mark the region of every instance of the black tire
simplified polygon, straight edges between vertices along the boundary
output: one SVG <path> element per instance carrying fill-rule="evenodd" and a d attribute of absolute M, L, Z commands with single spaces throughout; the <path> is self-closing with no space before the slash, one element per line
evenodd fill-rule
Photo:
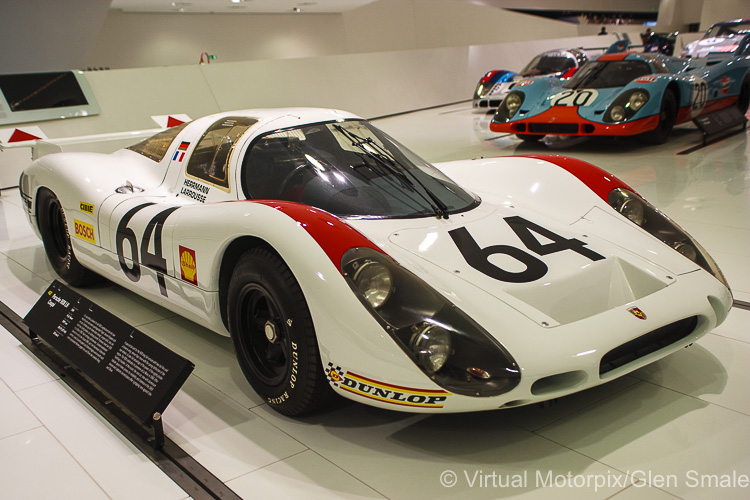
<path fill-rule="evenodd" d="M 665 90 L 660 107 L 659 121 L 656 128 L 650 131 L 642 133 L 639 137 L 644 143 L 655 145 L 665 143 L 672 131 L 677 117 L 677 105 L 674 93 L 670 90 Z"/>
<path fill-rule="evenodd" d="M 741 85 L 739 94 L 736 103 L 737 107 L 744 116 L 750 106 L 750 74 L 744 78 L 744 79 Z"/>
<path fill-rule="evenodd" d="M 72 246 L 66 218 L 61 204 L 55 195 L 49 189 L 41 188 L 37 196 L 36 207 L 37 219 L 45 251 L 49 261 L 57 274 L 70 285 L 79 287 L 89 285 L 101 281 L 101 277 L 82 265 L 75 256 Z"/>
<path fill-rule="evenodd" d="M 303 294 L 290 269 L 277 254 L 266 248 L 256 247 L 245 252 L 236 264 L 229 286 L 227 308 L 230 332 L 240 366 L 245 376 L 255 391 L 275 410 L 285 415 L 296 416 L 311 412 L 328 402 L 333 394 L 322 367 L 313 322 Z"/>
<path fill-rule="evenodd" d="M 522 141 L 529 142 L 531 143 L 540 141 L 545 135 L 543 134 L 516 134 L 516 137 L 522 140 Z"/>

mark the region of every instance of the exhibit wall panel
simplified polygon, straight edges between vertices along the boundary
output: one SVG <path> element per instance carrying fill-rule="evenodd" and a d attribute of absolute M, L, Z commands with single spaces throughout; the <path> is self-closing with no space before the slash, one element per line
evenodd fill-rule
<path fill-rule="evenodd" d="M 155 128 L 154 115 L 186 114 L 192 118 L 221 111 L 258 107 L 314 106 L 344 109 L 369 118 L 462 101 L 469 102 L 478 79 L 487 71 L 493 69 L 519 70 L 538 52 L 563 47 L 603 47 L 615 41 L 616 36 L 594 36 L 418 50 L 339 55 L 294 59 L 283 59 L 202 65 L 187 65 L 86 72 L 86 77 L 101 108 L 101 115 L 25 124 L 39 127 L 50 140 Z M 29 162 L 30 154 L 21 157 L 0 152 L 0 188 L 16 185 L 20 172 Z M 63 150 L 73 151 L 89 150 L 101 152 L 123 146 L 122 142 L 112 141 L 100 142 L 87 137 L 83 144 L 64 144 Z"/>
<path fill-rule="evenodd" d="M 318 14 L 301 16 L 293 14 L 211 14 L 127 13 L 111 9 L 89 58 L 88 67 L 128 68 L 153 66 L 199 64 L 201 52 L 216 55 L 218 62 L 227 62 L 260 59 L 298 58 L 341 53 L 345 51 L 343 17 L 339 14 Z"/>
<path fill-rule="evenodd" d="M 747 0 L 703 0 L 700 22 L 700 30 L 705 31 L 714 23 L 726 20 L 740 18 L 750 18 L 750 2 Z"/>
<path fill-rule="evenodd" d="M 410 110 L 468 98 L 461 76 L 466 72 L 467 47 L 333 56 L 297 60 L 255 61 L 206 66 L 201 69 L 221 109 L 226 110 L 252 107 L 307 106 L 340 108 L 368 117 Z"/>
<path fill-rule="evenodd" d="M 131 130 L 153 128 L 157 126 L 150 116 L 184 113 L 193 118 L 219 111 L 211 90 L 203 76 L 198 65 L 87 72 L 85 75 L 96 97 L 102 111 L 100 115 L 81 118 L 43 122 L 40 126 L 50 138 L 118 132 Z"/>

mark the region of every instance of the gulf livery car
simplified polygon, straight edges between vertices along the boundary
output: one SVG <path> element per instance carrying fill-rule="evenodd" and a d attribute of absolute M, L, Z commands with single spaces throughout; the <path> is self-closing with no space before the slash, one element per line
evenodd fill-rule
<path fill-rule="evenodd" d="M 746 36 L 740 51 L 720 60 L 694 59 L 690 60 L 649 53 L 636 53 L 606 54 L 584 66 L 570 80 L 540 79 L 524 80 L 516 84 L 498 109 L 490 125 L 491 131 L 515 133 L 522 140 L 535 141 L 546 135 L 613 136 L 638 136 L 648 143 L 664 143 L 675 125 L 687 122 L 699 116 L 736 105 L 743 114 L 747 111 L 750 98 L 750 38 Z"/>
<path fill-rule="evenodd" d="M 473 96 L 473 108 L 496 108 L 505 97 L 513 83 L 528 78 L 536 76 L 549 76 L 559 78 L 566 78 L 570 76 L 581 66 L 589 60 L 585 52 L 579 49 L 570 49 L 566 50 L 558 49 L 541 53 L 535 57 L 518 73 L 505 70 L 493 70 L 486 73 L 478 83 Z"/>
<path fill-rule="evenodd" d="M 702 38 L 686 45 L 681 52 L 681 57 L 692 58 L 699 58 L 706 57 L 712 54 L 734 53 L 739 47 L 739 42 L 743 39 L 745 35 L 750 34 L 750 19 L 734 19 L 713 24 L 706 32 Z"/>
<path fill-rule="evenodd" d="M 101 275 L 179 314 L 232 339 L 240 366 L 255 391 L 282 414 L 298 415 L 323 406 L 334 393 L 378 407 L 412 412 L 457 412 L 506 408 L 550 399 L 601 384 L 690 345 L 725 319 L 733 301 L 729 287 L 714 261 L 696 241 L 617 178 L 583 161 L 555 156 L 513 157 L 450 162 L 436 169 L 361 118 L 339 110 L 308 109 L 248 110 L 216 114 L 167 130 L 114 154 L 58 153 L 39 158 L 23 172 L 19 185 L 29 217 L 56 272 L 71 285 L 84 285 Z"/>

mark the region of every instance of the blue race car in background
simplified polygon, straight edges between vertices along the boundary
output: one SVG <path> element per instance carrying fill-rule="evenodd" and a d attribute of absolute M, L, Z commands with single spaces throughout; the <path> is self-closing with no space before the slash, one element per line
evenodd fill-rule
<path fill-rule="evenodd" d="M 473 96 L 473 108 L 496 108 L 505 97 L 510 86 L 517 81 L 536 76 L 550 76 L 558 78 L 566 78 L 570 76 L 580 67 L 590 59 L 582 49 L 557 49 L 544 52 L 536 56 L 518 73 L 505 70 L 493 70 L 486 73 L 478 83 Z"/>
<path fill-rule="evenodd" d="M 610 53 L 588 63 L 567 80 L 543 78 L 523 80 L 514 84 L 498 109 L 490 125 L 491 131 L 513 133 L 523 140 L 536 141 L 547 135 L 608 136 L 638 136 L 646 142 L 656 144 L 665 142 L 675 124 L 687 122 L 699 116 L 735 105 L 744 115 L 750 103 L 750 35 L 745 35 L 732 53 L 712 54 L 710 58 L 687 59 L 647 53 Z"/>

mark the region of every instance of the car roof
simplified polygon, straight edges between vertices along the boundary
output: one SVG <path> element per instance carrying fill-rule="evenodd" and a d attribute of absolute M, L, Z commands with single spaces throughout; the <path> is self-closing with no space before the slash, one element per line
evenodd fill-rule
<path fill-rule="evenodd" d="M 303 107 L 290 107 L 288 108 L 261 108 L 236 110 L 212 114 L 196 119 L 194 123 L 207 127 L 211 124 L 223 118 L 230 117 L 250 117 L 258 120 L 258 124 L 253 128 L 257 131 L 275 130 L 315 123 L 355 119 L 363 119 L 352 113 L 338 109 Z"/>

